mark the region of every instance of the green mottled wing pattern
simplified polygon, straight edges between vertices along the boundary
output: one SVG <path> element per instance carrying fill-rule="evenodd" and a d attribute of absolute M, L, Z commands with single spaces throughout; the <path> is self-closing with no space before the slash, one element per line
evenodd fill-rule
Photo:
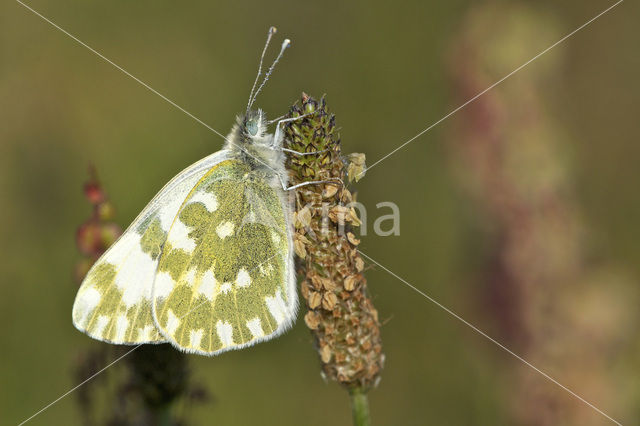
<path fill-rule="evenodd" d="M 124 233 L 91 268 L 80 287 L 73 306 L 73 323 L 78 329 L 99 340 L 122 344 L 155 343 L 166 341 L 156 328 L 152 314 L 152 295 L 153 283 L 160 257 L 168 231 L 184 200 L 198 182 L 214 165 L 227 158 L 228 152 L 221 151 L 201 160 L 183 171 L 168 183 L 153 199 Z"/>
<path fill-rule="evenodd" d="M 297 304 L 288 213 L 282 190 L 269 184 L 266 178 L 241 161 L 232 159 L 221 162 L 205 174 L 187 197 L 169 229 L 165 245 L 159 258 L 158 268 L 153 288 L 153 311 L 155 323 L 163 336 L 182 350 L 209 355 L 243 347 L 277 336 L 288 328 L 294 320 Z"/>

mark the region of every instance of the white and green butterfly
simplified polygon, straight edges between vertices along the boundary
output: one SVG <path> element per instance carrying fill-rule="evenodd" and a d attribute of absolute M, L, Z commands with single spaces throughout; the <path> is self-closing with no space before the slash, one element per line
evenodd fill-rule
<path fill-rule="evenodd" d="M 158 193 L 122 235 L 91 268 L 79 289 L 73 308 L 73 322 L 76 327 L 95 339 L 117 344 L 170 343 L 184 351 L 212 356 L 229 350 L 242 348 L 280 335 L 293 324 L 297 310 L 296 276 L 294 270 L 290 200 L 285 190 L 301 186 L 288 187 L 284 161 L 280 124 L 288 120 L 278 120 L 275 135 L 266 134 L 268 124 L 262 111 L 251 111 L 253 102 L 289 43 L 286 39 L 279 54 L 254 95 L 254 90 L 261 74 L 263 58 L 275 29 L 271 27 L 263 53 L 245 115 L 238 117 L 223 149 L 190 166 L 175 177 Z"/>

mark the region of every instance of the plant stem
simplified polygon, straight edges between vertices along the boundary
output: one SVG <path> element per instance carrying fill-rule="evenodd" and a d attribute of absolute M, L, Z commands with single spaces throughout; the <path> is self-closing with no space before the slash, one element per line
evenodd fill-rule
<path fill-rule="evenodd" d="M 341 384 L 350 394 L 355 426 L 369 426 L 370 420 L 366 392 L 377 384 L 384 361 L 378 315 L 369 294 L 364 272 L 365 265 L 357 250 L 360 240 L 355 236 L 361 223 L 353 206 L 354 196 L 344 185 L 326 184 L 300 187 L 296 192 L 294 219 L 295 228 L 294 247 L 299 258 L 298 270 L 303 279 L 299 287 L 308 309 L 304 319 L 315 339 L 315 346 L 320 359 L 323 376 Z M 325 99 L 316 100 L 303 93 L 300 104 L 293 105 L 288 116 L 301 118 L 285 125 L 284 129 L 287 148 L 300 152 L 316 154 L 307 156 L 287 156 L 287 165 L 291 185 L 312 181 L 327 181 L 342 182 L 356 180 L 364 174 L 365 154 L 342 155 L 340 139 L 335 123 L 335 116 L 327 110 Z"/>
<path fill-rule="evenodd" d="M 370 426 L 370 420 L 368 400 L 366 393 L 362 388 L 357 387 L 349 390 L 349 392 L 351 399 L 352 408 L 353 426 Z"/>

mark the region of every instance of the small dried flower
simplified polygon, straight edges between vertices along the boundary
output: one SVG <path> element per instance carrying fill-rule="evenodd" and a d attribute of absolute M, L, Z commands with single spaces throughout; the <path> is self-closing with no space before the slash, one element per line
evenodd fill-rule
<path fill-rule="evenodd" d="M 349 163 L 347 167 L 347 173 L 349 182 L 358 182 L 366 173 L 365 158 L 365 154 L 359 153 L 352 153 L 347 156 Z"/>

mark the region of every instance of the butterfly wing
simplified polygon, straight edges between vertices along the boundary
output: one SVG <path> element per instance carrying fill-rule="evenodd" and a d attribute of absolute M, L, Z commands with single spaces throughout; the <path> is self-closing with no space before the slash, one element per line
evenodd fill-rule
<path fill-rule="evenodd" d="M 227 160 L 217 165 L 204 176 L 188 197 L 168 232 L 167 241 L 159 261 L 153 296 L 154 319 L 162 335 L 177 347 L 185 351 L 209 355 L 240 348 L 273 338 L 286 330 L 293 322 L 298 307 L 292 253 L 291 231 L 288 226 L 288 209 L 282 191 L 269 185 L 265 179 L 253 178 L 250 167 L 237 160 Z"/>
<path fill-rule="evenodd" d="M 73 324 L 81 331 L 96 339 L 118 344 L 157 343 L 165 341 L 154 325 L 151 308 L 152 288 L 158 262 L 168 230 L 186 197 L 201 178 L 215 164 L 227 158 L 228 151 L 220 151 L 203 159 L 184 170 L 170 181 L 151 201 L 117 241 L 100 257 L 90 270 L 82 283 L 75 300 L 73 308 Z"/>

